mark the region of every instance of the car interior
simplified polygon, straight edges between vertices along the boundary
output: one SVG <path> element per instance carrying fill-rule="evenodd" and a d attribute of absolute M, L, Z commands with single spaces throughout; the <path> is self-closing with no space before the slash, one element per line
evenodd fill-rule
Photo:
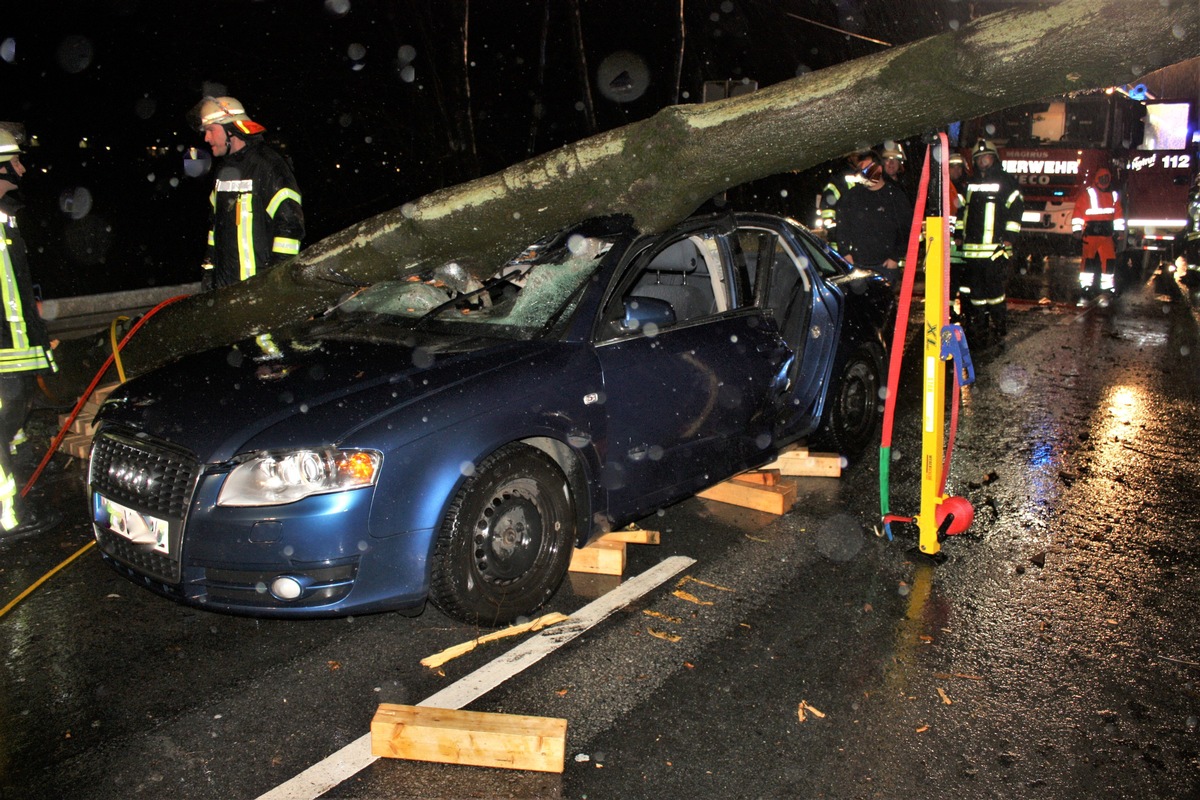
<path fill-rule="evenodd" d="M 710 315 L 718 311 L 718 304 L 707 262 L 693 240 L 688 238 L 673 243 L 653 258 L 628 294 L 633 297 L 648 297 L 664 300 L 672 306 L 678 323 Z"/>

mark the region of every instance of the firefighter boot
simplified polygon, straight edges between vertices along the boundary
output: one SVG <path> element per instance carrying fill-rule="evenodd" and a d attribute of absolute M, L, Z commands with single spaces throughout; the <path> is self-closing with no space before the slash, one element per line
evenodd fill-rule
<path fill-rule="evenodd" d="M 973 349 L 982 349 L 988 346 L 988 322 L 984 307 L 980 304 L 968 303 L 965 308 L 965 315 L 963 321 L 968 343 Z"/>

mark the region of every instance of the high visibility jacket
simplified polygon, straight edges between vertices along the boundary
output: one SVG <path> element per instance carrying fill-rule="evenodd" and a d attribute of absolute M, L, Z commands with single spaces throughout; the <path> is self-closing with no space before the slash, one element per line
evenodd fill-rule
<path fill-rule="evenodd" d="M 818 202 L 818 216 L 831 242 L 835 240 L 838 221 L 837 205 L 849 190 L 858 186 L 865 186 L 865 180 L 857 170 L 852 170 L 833 177 L 823 189 Z"/>
<path fill-rule="evenodd" d="M 1023 199 L 1015 179 L 999 167 L 994 167 L 985 174 L 978 173 L 967 183 L 965 196 L 956 221 L 956 232 L 962 239 L 963 258 L 967 262 L 989 260 L 1007 255 L 1003 247 L 1004 241 L 1010 241 L 1020 233 L 1023 210 Z"/>
<path fill-rule="evenodd" d="M 301 195 L 290 167 L 283 157 L 256 137 L 250 137 L 245 147 L 221 159 L 211 196 L 212 216 L 208 239 L 208 253 L 205 266 L 214 270 L 212 286 L 226 286 L 248 278 L 299 252 L 304 233 L 304 225 Z"/>
<path fill-rule="evenodd" d="M 1085 192 L 1080 193 L 1075 203 L 1072 221 L 1072 231 L 1087 236 L 1098 236 L 1109 237 L 1126 231 L 1126 221 L 1122 203 L 1118 192 L 1111 190 L 1105 190 L 1094 187 L 1088 187 Z"/>
<path fill-rule="evenodd" d="M 0 238 L 0 302 L 3 306 L 4 320 L 0 327 L 0 374 L 57 369 L 45 327 L 38 313 L 24 242 L 18 229 L 15 214 L 18 205 L 6 198 L 0 200 L 0 226 L 3 234 Z"/>

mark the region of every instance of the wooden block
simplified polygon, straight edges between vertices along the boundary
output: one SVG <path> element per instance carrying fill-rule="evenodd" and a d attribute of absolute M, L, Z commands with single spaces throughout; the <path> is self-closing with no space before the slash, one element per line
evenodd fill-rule
<path fill-rule="evenodd" d="M 59 446 L 60 451 L 70 456 L 86 460 L 90 456 L 90 452 L 92 444 L 92 436 L 78 433 L 69 433 L 64 437 Z"/>
<path fill-rule="evenodd" d="M 734 478 L 709 488 L 697 494 L 698 497 L 731 504 L 779 515 L 786 513 L 794 503 L 796 496 L 796 486 L 790 483 L 773 486 L 766 486 Z"/>
<path fill-rule="evenodd" d="M 660 544 L 660 532 L 631 527 L 600 535 L 596 541 L 621 542 L 632 544 L 641 544 L 656 545 Z"/>
<path fill-rule="evenodd" d="M 784 476 L 798 476 L 839 477 L 841 473 L 842 460 L 840 455 L 833 453 L 812 453 L 804 451 L 789 451 L 782 453 L 777 460 L 767 465 L 763 468 L 777 470 Z"/>
<path fill-rule="evenodd" d="M 741 481 L 751 483 L 770 486 L 779 485 L 780 473 L 779 469 L 764 468 L 739 474 L 736 478 Z"/>
<path fill-rule="evenodd" d="M 95 419 L 95 414 L 86 414 L 82 411 L 72 422 L 69 429 L 71 432 L 85 434 L 89 436 L 94 435 L 96 426 Z M 60 427 L 66 420 L 65 414 L 60 420 Z"/>
<path fill-rule="evenodd" d="M 574 551 L 568 571 L 583 572 L 610 575 L 622 575 L 625 567 L 626 551 L 626 543 L 622 541 L 606 541 L 602 539 L 598 539 L 585 547 Z"/>
<path fill-rule="evenodd" d="M 455 710 L 391 704 L 380 704 L 371 724 L 372 754 L 376 756 L 455 764 L 561 773 L 564 767 L 566 719 Z"/>

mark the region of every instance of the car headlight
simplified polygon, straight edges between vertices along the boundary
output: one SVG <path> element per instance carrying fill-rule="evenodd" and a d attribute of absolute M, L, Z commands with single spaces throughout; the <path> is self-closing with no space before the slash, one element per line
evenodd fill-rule
<path fill-rule="evenodd" d="M 219 506 L 259 506 L 291 503 L 312 495 L 333 493 L 375 485 L 382 460 L 380 452 L 366 450 L 328 449 L 258 453 L 237 465 L 225 480 L 217 501 Z"/>

